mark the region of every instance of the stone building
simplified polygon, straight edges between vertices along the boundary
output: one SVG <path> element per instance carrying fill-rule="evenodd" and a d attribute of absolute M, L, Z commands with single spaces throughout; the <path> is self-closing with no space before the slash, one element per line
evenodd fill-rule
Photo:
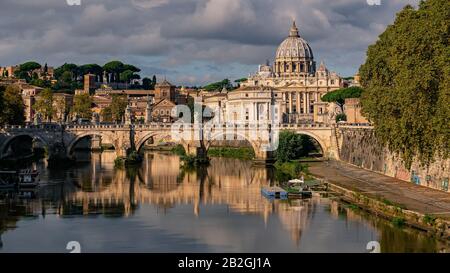
<path fill-rule="evenodd" d="M 72 108 L 73 104 L 73 96 L 72 94 L 60 93 L 54 93 L 53 96 L 53 107 L 55 111 L 53 118 L 54 121 L 63 122 L 67 121 L 70 113 L 70 109 Z"/>
<path fill-rule="evenodd" d="M 276 50 L 274 63 L 272 66 L 268 63 L 264 65 L 260 65 L 256 74 L 252 75 L 245 81 L 241 83 L 240 88 L 232 92 L 228 92 L 226 96 L 220 95 L 204 98 L 205 103 L 208 107 L 217 108 L 217 97 L 222 97 L 220 111 L 226 120 L 246 122 L 266 120 L 274 122 L 299 123 L 322 122 L 326 123 L 332 121 L 335 107 L 321 101 L 321 97 L 327 93 L 338 89 L 344 86 L 344 81 L 337 73 L 329 71 L 323 62 L 316 68 L 313 52 L 309 44 L 299 34 L 298 29 L 294 21 L 287 37 Z"/>
<path fill-rule="evenodd" d="M 19 87 L 21 91 L 22 97 L 23 103 L 24 101 L 25 122 L 31 122 L 34 120 L 35 112 L 33 108 L 34 105 L 36 100 L 35 96 L 39 94 L 43 89 L 43 88 L 26 84 L 18 84 Z"/>
<path fill-rule="evenodd" d="M 361 110 L 361 106 L 360 99 L 358 98 L 347 98 L 349 99 L 345 99 L 344 110 L 344 112 L 347 118 L 347 122 L 350 123 L 369 123 L 369 121 L 362 115 Z"/>
<path fill-rule="evenodd" d="M 152 107 L 152 120 L 158 122 L 172 122 L 175 110 L 177 96 L 176 87 L 169 82 L 165 78 L 164 81 L 155 85 L 154 98 L 154 103 Z"/>
<path fill-rule="evenodd" d="M 158 82 L 155 86 L 154 95 L 156 104 L 160 101 L 165 99 L 170 101 L 175 102 L 176 96 L 176 87 L 169 82 L 165 79 L 163 82 L 159 83 Z"/>

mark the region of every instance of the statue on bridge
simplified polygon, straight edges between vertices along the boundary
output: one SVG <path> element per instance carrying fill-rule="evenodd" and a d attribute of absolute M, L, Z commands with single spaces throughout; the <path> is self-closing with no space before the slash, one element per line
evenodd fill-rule
<path fill-rule="evenodd" d="M 34 125 L 38 125 L 42 123 L 42 117 L 41 113 L 37 112 L 34 117 Z"/>
<path fill-rule="evenodd" d="M 91 122 L 94 124 L 99 124 L 100 120 L 100 115 L 96 112 L 94 112 L 92 116 Z"/>

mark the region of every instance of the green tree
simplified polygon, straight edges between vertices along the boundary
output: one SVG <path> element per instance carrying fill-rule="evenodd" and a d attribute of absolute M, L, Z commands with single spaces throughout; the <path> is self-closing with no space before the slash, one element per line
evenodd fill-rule
<path fill-rule="evenodd" d="M 112 113 L 111 106 L 108 106 L 102 109 L 100 114 L 103 122 L 113 122 L 113 117 Z"/>
<path fill-rule="evenodd" d="M 14 70 L 15 77 L 22 79 L 24 79 L 28 82 L 33 79 L 34 74 L 36 69 L 40 69 L 41 67 L 41 65 L 39 63 L 32 61 L 24 63 L 18 66 L 20 67 L 15 71 Z"/>
<path fill-rule="evenodd" d="M 24 123 L 25 119 L 24 106 L 21 95 L 21 91 L 19 87 L 14 85 L 9 85 L 4 91 L 0 89 L 0 109 L 3 109 L 0 113 L 0 124 L 20 125 Z"/>
<path fill-rule="evenodd" d="M 345 102 L 345 99 L 350 98 L 359 98 L 363 92 L 363 89 L 359 87 L 349 87 L 347 88 L 342 88 L 328 93 L 324 95 L 321 99 L 325 102 L 333 102 L 337 104 L 341 109 L 343 113 L 344 110 L 343 106 Z"/>
<path fill-rule="evenodd" d="M 281 162 L 285 162 L 298 159 L 302 157 L 308 156 L 311 152 L 315 150 L 314 144 L 309 136 L 296 134 L 297 133 L 287 131 L 280 132 L 278 148 L 276 152 L 276 159 Z"/>
<path fill-rule="evenodd" d="M 36 96 L 36 101 L 33 107 L 36 112 L 41 114 L 43 119 L 50 122 L 52 120 L 55 110 L 54 112 L 53 103 L 53 92 L 49 89 L 47 88 L 42 91 Z"/>
<path fill-rule="evenodd" d="M 133 72 L 134 73 L 138 73 L 142 70 L 137 67 L 133 65 L 128 64 L 124 64 L 123 67 L 123 71 L 129 70 Z"/>
<path fill-rule="evenodd" d="M 146 90 L 152 90 L 152 80 L 149 78 L 146 77 L 142 79 L 142 88 Z"/>
<path fill-rule="evenodd" d="M 212 83 L 205 86 L 204 87 L 205 90 L 208 91 L 221 91 L 223 88 L 224 87 L 228 89 L 232 89 L 232 86 L 230 81 L 228 80 L 230 79 L 225 79 L 219 82 Z"/>
<path fill-rule="evenodd" d="M 103 70 L 105 71 L 113 77 L 108 77 L 108 80 L 112 79 L 110 80 L 113 82 L 119 82 L 120 78 L 120 72 L 121 74 L 124 70 L 124 65 L 122 62 L 118 61 L 110 61 L 103 66 Z"/>
<path fill-rule="evenodd" d="M 79 118 L 84 118 L 88 119 L 92 118 L 92 98 L 88 95 L 90 94 L 79 94 L 74 96 L 74 101 L 72 109 L 72 114 L 78 117 Z"/>
<path fill-rule="evenodd" d="M 156 75 L 153 75 L 152 80 L 153 86 L 152 84 L 152 89 L 150 90 L 154 90 L 154 89 L 156 85 L 157 81 Z"/>
<path fill-rule="evenodd" d="M 417 10 L 408 5 L 402 11 L 398 13 L 394 24 L 389 26 L 379 37 L 378 41 L 368 49 L 366 63 L 360 67 L 361 82 L 365 90 L 362 99 L 363 113 L 374 123 L 376 135 L 382 144 L 387 144 L 390 150 L 399 154 L 409 168 L 415 156 L 425 165 L 431 164 L 436 155 L 448 158 L 450 147 L 450 132 L 448 120 L 450 116 L 450 48 L 449 43 L 450 21 L 450 2 L 446 0 L 429 0 L 421 2 Z"/>
<path fill-rule="evenodd" d="M 126 108 L 128 103 L 127 96 L 114 94 L 112 97 L 112 101 L 110 106 L 111 108 L 111 113 L 113 120 L 117 122 L 121 122 L 124 116 Z"/>
<path fill-rule="evenodd" d="M 79 75 L 79 69 L 77 65 L 72 63 L 66 63 L 61 66 L 55 69 L 54 74 L 55 78 L 58 80 L 62 77 L 64 72 L 70 72 L 71 77 L 70 80 L 71 81 L 76 81 Z M 66 80 L 67 83 L 67 77 L 65 80 Z M 67 73 L 64 75 L 68 75 Z"/>
<path fill-rule="evenodd" d="M 136 74 L 134 74 L 134 72 L 130 70 L 123 71 L 125 72 L 120 73 L 120 81 L 124 82 L 128 84 L 129 84 L 132 79 L 135 79 L 139 76 Z"/>
<path fill-rule="evenodd" d="M 103 69 L 100 65 L 96 64 L 84 64 L 86 65 L 82 65 L 79 67 L 79 71 L 81 75 L 91 74 L 96 75 L 97 81 L 101 81 L 101 78 L 103 74 Z"/>

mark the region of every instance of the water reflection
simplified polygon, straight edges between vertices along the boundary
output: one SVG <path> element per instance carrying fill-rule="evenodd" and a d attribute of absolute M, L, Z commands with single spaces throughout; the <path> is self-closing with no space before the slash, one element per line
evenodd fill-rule
<path fill-rule="evenodd" d="M 45 183 L 34 199 L 3 195 L 0 205 L 0 234 L 3 234 L 3 251 L 62 251 L 63 242 L 73 240 L 64 230 L 69 224 L 71 237 L 88 238 L 84 243 L 90 251 L 118 252 L 165 251 L 241 251 L 264 252 L 364 252 L 367 241 L 380 240 L 383 252 L 437 252 L 443 247 L 439 243 L 414 230 L 394 228 L 384 221 L 360 212 L 356 212 L 329 198 L 316 197 L 304 200 L 269 201 L 260 194 L 261 187 L 274 182 L 273 169 L 253 166 L 251 162 L 233 159 L 213 158 L 210 167 L 192 171 L 181 169 L 178 156 L 159 153 L 147 153 L 141 168 L 116 169 L 113 165 L 115 154 L 111 152 L 86 155 L 87 162 L 69 170 L 47 170 L 41 162 L 37 166 L 42 172 L 41 180 Z M 40 231 L 54 233 L 56 242 L 50 242 L 45 234 L 41 237 L 37 236 Z M 32 241 L 40 241 L 41 247 L 36 249 Z M 29 235 L 32 229 L 37 237 Z M 122 240 L 117 239 L 120 234 Z"/>

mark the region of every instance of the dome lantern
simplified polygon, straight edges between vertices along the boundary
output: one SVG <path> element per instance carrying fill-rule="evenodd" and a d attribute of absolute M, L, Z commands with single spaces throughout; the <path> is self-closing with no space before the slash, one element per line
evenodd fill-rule
<path fill-rule="evenodd" d="M 289 33 L 289 37 L 300 37 L 298 29 L 296 25 L 295 21 L 294 19 L 293 24 L 291 28 Z"/>

